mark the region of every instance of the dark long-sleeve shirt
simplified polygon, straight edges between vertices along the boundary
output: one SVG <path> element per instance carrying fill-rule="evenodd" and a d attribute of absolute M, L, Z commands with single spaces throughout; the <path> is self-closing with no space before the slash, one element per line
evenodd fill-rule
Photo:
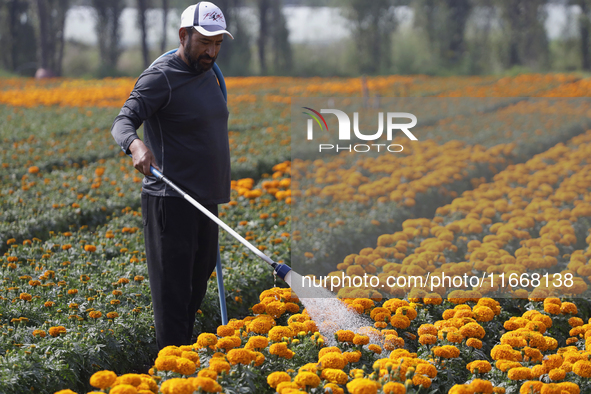
<path fill-rule="evenodd" d="M 213 70 L 198 74 L 175 54 L 165 56 L 153 66 L 142 73 L 138 79 L 132 92 L 112 125 L 111 133 L 123 150 L 129 153 L 129 146 L 138 136 L 136 131 L 144 122 L 144 142 L 154 155 L 158 166 L 167 177 L 202 204 L 216 204 L 225 203 L 230 200 L 230 156 L 228 134 L 228 111 L 226 103 Z M 180 196 L 171 187 L 151 176 L 145 176 L 143 182 L 143 193 L 160 196 Z"/>

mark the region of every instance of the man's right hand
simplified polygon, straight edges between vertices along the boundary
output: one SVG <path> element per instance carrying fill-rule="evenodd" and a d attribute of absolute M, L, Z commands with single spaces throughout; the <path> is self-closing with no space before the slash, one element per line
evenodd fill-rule
<path fill-rule="evenodd" d="M 150 169 L 150 165 L 159 170 L 160 170 L 156 164 L 155 158 L 153 154 L 147 146 L 139 139 L 135 139 L 129 147 L 129 149 L 132 155 L 134 167 L 140 172 L 145 175 L 148 176 L 152 175 Z"/>

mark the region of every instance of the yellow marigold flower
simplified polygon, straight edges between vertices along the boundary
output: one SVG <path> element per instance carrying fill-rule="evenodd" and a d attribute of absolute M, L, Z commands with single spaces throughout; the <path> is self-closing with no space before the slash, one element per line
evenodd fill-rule
<path fill-rule="evenodd" d="M 160 371 L 174 371 L 177 365 L 176 360 L 180 357 L 173 355 L 166 355 L 162 356 L 158 356 L 155 361 L 155 368 Z"/>
<path fill-rule="evenodd" d="M 132 373 L 128 373 L 130 374 L 125 374 L 118 377 L 114 385 L 125 384 L 131 385 L 135 387 L 136 387 L 141 384 L 141 375 Z"/>
<path fill-rule="evenodd" d="M 324 390 L 324 394 L 328 394 L 329 393 L 328 389 L 330 389 L 332 393 L 333 394 L 344 394 L 344 390 L 336 384 L 332 383 L 328 383 L 323 387 Z"/>
<path fill-rule="evenodd" d="M 429 363 L 421 363 L 416 366 L 415 373 L 424 375 L 429 377 L 430 378 L 435 378 L 437 375 L 437 370 L 435 366 Z"/>
<path fill-rule="evenodd" d="M 98 311 L 92 311 L 89 313 L 89 317 L 92 318 L 97 319 L 101 317 L 102 317 L 102 312 Z"/>
<path fill-rule="evenodd" d="M 54 326 L 49 329 L 49 334 L 54 337 L 56 337 L 63 333 L 65 334 L 67 331 L 65 327 L 61 326 Z"/>
<path fill-rule="evenodd" d="M 494 387 L 493 389 L 493 393 L 496 394 L 505 394 L 506 390 L 504 387 Z"/>
<path fill-rule="evenodd" d="M 583 360 L 578 360 L 580 361 L 575 362 L 572 368 L 572 372 L 573 372 L 577 375 L 584 378 L 588 378 L 591 377 L 591 361 Z"/>
<path fill-rule="evenodd" d="M 385 336 L 384 341 L 384 349 L 390 351 L 400 348 L 404 347 L 404 340 L 396 335 L 389 334 Z"/>
<path fill-rule="evenodd" d="M 120 384 L 110 389 L 109 393 L 112 394 L 137 394 L 137 390 L 134 386 L 127 384 Z M 165 393 L 168 394 L 170 393 Z"/>
<path fill-rule="evenodd" d="M 228 350 L 241 346 L 242 342 L 240 338 L 235 336 L 227 336 L 229 337 L 224 337 L 219 339 L 216 345 L 217 348 L 220 349 Z"/>
<path fill-rule="evenodd" d="M 369 337 L 365 335 L 360 335 L 358 334 L 354 336 L 353 343 L 356 345 L 365 345 L 369 343 Z"/>
<path fill-rule="evenodd" d="M 575 304 L 570 302 L 563 302 L 561 305 L 560 309 L 561 313 L 566 314 L 570 314 L 574 315 L 578 313 L 578 312 L 577 308 Z"/>
<path fill-rule="evenodd" d="M 201 391 L 210 393 L 217 392 L 221 392 L 222 388 L 216 381 L 210 378 L 206 377 L 198 377 L 196 378 L 192 378 L 186 379 L 190 382 L 192 390 L 197 391 L 201 390 Z M 190 391 L 189 394 L 193 394 Z M 166 393 L 162 392 L 164 394 L 168 394 Z M 172 392 L 169 394 L 173 394 Z"/>
<path fill-rule="evenodd" d="M 284 303 L 280 301 L 274 301 L 266 305 L 265 310 L 266 313 L 274 318 L 279 318 L 286 311 L 286 307 Z"/>
<path fill-rule="evenodd" d="M 469 338 L 468 340 L 467 338 L 466 344 L 467 346 L 472 347 L 477 349 L 481 349 L 482 347 L 482 341 L 478 339 L 474 338 Z"/>
<path fill-rule="evenodd" d="M 442 296 L 436 293 L 429 293 L 428 295 L 423 298 L 423 303 L 426 305 L 441 305 L 443 301 Z"/>
<path fill-rule="evenodd" d="M 218 375 L 214 370 L 207 369 L 203 369 L 198 372 L 198 377 L 206 377 L 211 379 L 216 380 Z"/>
<path fill-rule="evenodd" d="M 216 345 L 218 340 L 217 339 L 216 335 L 211 333 L 203 333 L 198 336 L 196 344 L 198 348 L 203 348 L 208 347 L 212 348 Z"/>
<path fill-rule="evenodd" d="M 182 375 L 186 375 L 186 376 L 194 374 L 196 369 L 196 363 L 188 359 L 180 357 L 179 357 L 174 361 L 176 361 L 176 365 L 173 371 Z"/>
<path fill-rule="evenodd" d="M 490 372 L 492 370 L 492 366 L 491 365 L 488 361 L 484 360 L 477 360 L 469 363 L 466 367 L 472 373 L 479 373 L 481 374 Z"/>
<path fill-rule="evenodd" d="M 476 393 L 493 393 L 493 386 L 491 382 L 486 380 L 479 379 L 475 379 L 470 383 L 469 387 Z"/>
<path fill-rule="evenodd" d="M 544 303 L 544 311 L 550 314 L 556 315 L 561 313 L 561 309 L 560 306 L 552 303 Z"/>
<path fill-rule="evenodd" d="M 459 356 L 459 350 L 457 347 L 450 345 L 444 345 L 446 346 L 437 347 L 433 348 L 433 352 L 436 357 L 449 358 L 455 358 Z"/>
<path fill-rule="evenodd" d="M 527 380 L 532 378 L 532 370 L 526 367 L 516 367 L 518 368 L 513 368 L 509 370 L 508 374 L 508 378 L 512 380 Z"/>
<path fill-rule="evenodd" d="M 264 363 L 266 358 L 265 357 L 263 353 L 256 351 L 254 351 L 255 357 L 255 366 L 260 366 Z"/>
<path fill-rule="evenodd" d="M 446 338 L 449 342 L 456 343 L 460 343 L 464 340 L 464 336 L 458 331 L 451 331 L 447 332 L 447 338 Z"/>
<path fill-rule="evenodd" d="M 198 353 L 197 353 L 193 351 L 182 351 L 181 357 L 188 360 L 192 361 L 198 368 L 200 365 L 200 359 Z"/>
<path fill-rule="evenodd" d="M 63 389 L 65 390 L 61 390 L 54 393 L 55 394 L 77 394 L 77 393 L 69 389 Z"/>
<path fill-rule="evenodd" d="M 429 388 L 431 385 L 431 380 L 427 376 L 415 373 L 412 378 L 412 381 L 413 385 L 418 386 L 420 385 L 424 388 Z"/>
<path fill-rule="evenodd" d="M 353 340 L 355 336 L 355 332 L 348 330 L 337 330 L 335 334 L 336 337 L 339 342 L 344 342 L 353 343 Z"/>
<path fill-rule="evenodd" d="M 361 352 L 359 351 L 354 351 L 352 352 L 344 352 L 343 355 L 348 363 L 355 363 L 359 361 L 361 357 Z"/>
<path fill-rule="evenodd" d="M 523 359 L 526 361 L 530 361 L 541 362 L 543 358 L 543 356 L 541 352 L 537 349 L 529 347 L 525 347 L 524 349 L 524 353 L 526 357 Z"/>
<path fill-rule="evenodd" d="M 277 385 L 276 390 L 277 393 L 281 393 L 290 394 L 300 392 L 300 387 L 297 383 L 293 382 L 281 382 Z"/>
<path fill-rule="evenodd" d="M 405 386 L 401 383 L 397 382 L 387 382 L 382 388 L 384 394 L 406 394 L 406 390 Z"/>
<path fill-rule="evenodd" d="M 570 382 L 560 382 L 562 383 L 558 383 L 558 385 L 562 390 L 567 392 L 570 394 L 579 394 L 580 392 L 580 388 L 576 383 Z"/>
<path fill-rule="evenodd" d="M 350 394 L 376 394 L 379 387 L 379 383 L 375 381 L 369 379 L 363 378 L 355 379 L 347 383 L 346 387 Z"/>
<path fill-rule="evenodd" d="M 347 383 L 348 379 L 348 375 L 343 371 L 339 369 L 338 369 L 327 368 L 322 370 L 321 377 L 323 379 L 325 379 L 332 383 L 343 385 Z"/>
<path fill-rule="evenodd" d="M 241 364 L 246 365 L 250 364 L 250 362 L 255 360 L 256 354 L 252 351 L 248 349 L 231 349 L 228 353 L 227 357 L 228 361 L 231 365 Z"/>
<path fill-rule="evenodd" d="M 246 345 L 245 344 L 245 348 L 250 349 L 262 349 L 267 347 L 269 343 L 269 341 L 266 337 L 262 336 L 254 336 L 250 337 Z"/>
<path fill-rule="evenodd" d="M 285 342 L 279 342 L 281 343 L 276 343 L 271 345 L 269 349 L 270 354 L 275 355 L 276 355 L 283 358 L 290 359 L 294 356 L 294 352 L 287 348 L 287 343 Z"/>
<path fill-rule="evenodd" d="M 336 352 L 331 352 L 326 354 L 319 358 L 319 363 L 321 368 L 343 369 L 348 363 L 346 356 Z"/>
<path fill-rule="evenodd" d="M 559 354 L 552 354 L 554 355 L 549 355 L 544 357 L 543 362 L 542 360 L 543 365 L 547 371 L 557 368 L 558 368 L 562 365 L 563 361 L 563 357 Z"/>
<path fill-rule="evenodd" d="M 437 335 L 438 331 L 436 327 L 432 324 L 422 324 L 418 329 L 417 333 L 418 333 L 419 336 L 427 334 L 436 335 Z"/>
<path fill-rule="evenodd" d="M 410 322 L 409 318 L 403 315 L 399 315 L 397 314 L 393 316 L 392 316 L 390 320 L 390 323 L 393 327 L 401 329 L 405 329 L 409 327 L 410 326 Z"/>
<path fill-rule="evenodd" d="M 564 379 L 566 375 L 566 371 L 563 370 L 559 368 L 557 368 L 550 370 L 548 373 L 550 379 L 554 381 L 559 381 Z"/>
<path fill-rule="evenodd" d="M 302 387 L 311 387 L 315 388 L 319 385 L 321 381 L 317 374 L 310 372 L 299 372 L 294 379 L 295 383 Z"/>
<path fill-rule="evenodd" d="M 320 359 L 322 357 L 326 354 L 333 352 L 335 352 L 340 354 L 343 352 L 338 347 L 334 346 L 329 346 L 331 347 L 325 347 L 319 350 L 318 357 Z"/>
<path fill-rule="evenodd" d="M 368 348 L 368 350 L 369 350 L 376 354 L 381 354 L 382 352 L 382 348 L 378 345 L 374 344 L 370 344 Z"/>
<path fill-rule="evenodd" d="M 32 295 L 28 293 L 21 293 L 19 297 L 22 300 L 27 301 L 31 301 L 32 299 Z"/>
<path fill-rule="evenodd" d="M 522 384 L 520 390 L 520 394 L 530 394 L 532 393 L 537 394 L 541 393 L 541 390 L 544 384 L 543 382 L 539 381 L 527 381 Z"/>
<path fill-rule="evenodd" d="M 177 346 L 170 345 L 172 346 L 167 346 L 162 349 L 158 352 L 158 357 L 167 356 L 175 356 L 180 357 L 182 353 L 182 349 L 181 351 Z"/>
<path fill-rule="evenodd" d="M 425 345 L 431 345 L 436 343 L 437 341 L 437 337 L 434 335 L 429 334 L 419 335 L 419 343 Z"/>
<path fill-rule="evenodd" d="M 278 371 L 270 374 L 267 378 L 267 382 L 272 388 L 276 388 L 279 383 L 284 382 L 291 382 L 291 378 L 290 375 L 283 371 Z"/>
<path fill-rule="evenodd" d="M 102 370 L 104 371 L 99 371 L 93 374 L 90 379 L 90 384 L 94 387 L 98 388 L 102 390 L 107 388 L 111 386 L 115 381 L 117 379 L 117 375 L 112 371 L 106 370 Z"/>
<path fill-rule="evenodd" d="M 231 327 L 226 325 L 222 325 L 217 327 L 217 335 L 221 337 L 232 336 L 236 333 L 235 332 L 234 328 Z"/>
<path fill-rule="evenodd" d="M 88 244 L 84 246 L 84 250 L 87 252 L 95 252 L 96 250 L 96 246 Z"/>
<path fill-rule="evenodd" d="M 278 342 L 282 340 L 282 338 L 286 337 L 288 338 L 292 338 L 296 335 L 295 334 L 290 327 L 284 326 L 276 326 L 272 328 L 271 328 L 269 332 L 268 333 L 268 338 L 274 342 Z"/>
<path fill-rule="evenodd" d="M 274 325 L 274 321 L 268 319 L 271 318 L 263 318 L 264 314 L 263 316 L 258 317 L 251 321 L 247 325 L 247 332 L 253 332 L 259 334 L 267 334 Z"/>
<path fill-rule="evenodd" d="M 492 309 L 487 306 L 479 305 L 478 305 L 474 307 L 473 312 L 474 318 L 478 321 L 482 322 L 486 322 L 490 321 L 494 318 L 495 314 Z"/>
<path fill-rule="evenodd" d="M 464 337 L 471 338 L 475 338 L 482 339 L 485 335 L 485 331 L 483 327 L 479 324 L 477 323 L 468 323 L 460 328 L 460 332 Z"/>
<path fill-rule="evenodd" d="M 117 312 L 108 312 L 107 315 L 106 315 L 108 319 L 114 319 L 120 316 L 119 315 Z"/>
<path fill-rule="evenodd" d="M 214 371 L 219 374 L 223 371 L 229 372 L 231 367 L 230 364 L 221 358 L 211 358 L 209 361 L 209 369 Z"/>
<path fill-rule="evenodd" d="M 410 320 L 414 320 L 417 316 L 417 311 L 413 308 L 409 306 L 402 306 L 397 309 L 396 312 L 397 315 L 401 315 L 405 316 Z"/>

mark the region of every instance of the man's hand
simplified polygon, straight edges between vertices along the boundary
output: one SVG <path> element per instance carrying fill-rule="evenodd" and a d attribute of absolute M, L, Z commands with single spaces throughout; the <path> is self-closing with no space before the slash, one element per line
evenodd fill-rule
<path fill-rule="evenodd" d="M 152 175 L 150 170 L 150 166 L 152 166 L 159 170 L 160 170 L 156 164 L 155 158 L 153 154 L 147 146 L 139 139 L 135 139 L 129 147 L 132 155 L 134 167 L 140 172 L 145 175 Z"/>

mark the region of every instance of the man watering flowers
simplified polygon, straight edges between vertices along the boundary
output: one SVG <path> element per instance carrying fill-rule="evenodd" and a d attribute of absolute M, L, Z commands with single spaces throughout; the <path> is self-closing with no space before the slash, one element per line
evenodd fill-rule
<path fill-rule="evenodd" d="M 215 268 L 218 249 L 218 226 L 204 214 L 195 209 L 172 188 L 152 175 L 150 165 L 164 172 L 206 208 L 217 216 L 218 205 L 230 201 L 230 157 L 228 135 L 228 108 L 212 67 L 218 55 L 224 36 L 234 37 L 226 30 L 225 16 L 215 4 L 203 1 L 189 7 L 182 13 L 179 31 L 180 44 L 176 53 L 163 57 L 140 75 L 132 92 L 114 122 L 111 131 L 114 138 L 124 151 L 132 155 L 134 167 L 144 175 L 141 198 L 146 253 L 154 313 L 157 345 L 159 349 L 171 345 L 186 345 L 191 343 L 195 315 L 206 293 L 208 279 Z M 144 123 L 144 141 L 140 139 L 136 131 Z"/>

